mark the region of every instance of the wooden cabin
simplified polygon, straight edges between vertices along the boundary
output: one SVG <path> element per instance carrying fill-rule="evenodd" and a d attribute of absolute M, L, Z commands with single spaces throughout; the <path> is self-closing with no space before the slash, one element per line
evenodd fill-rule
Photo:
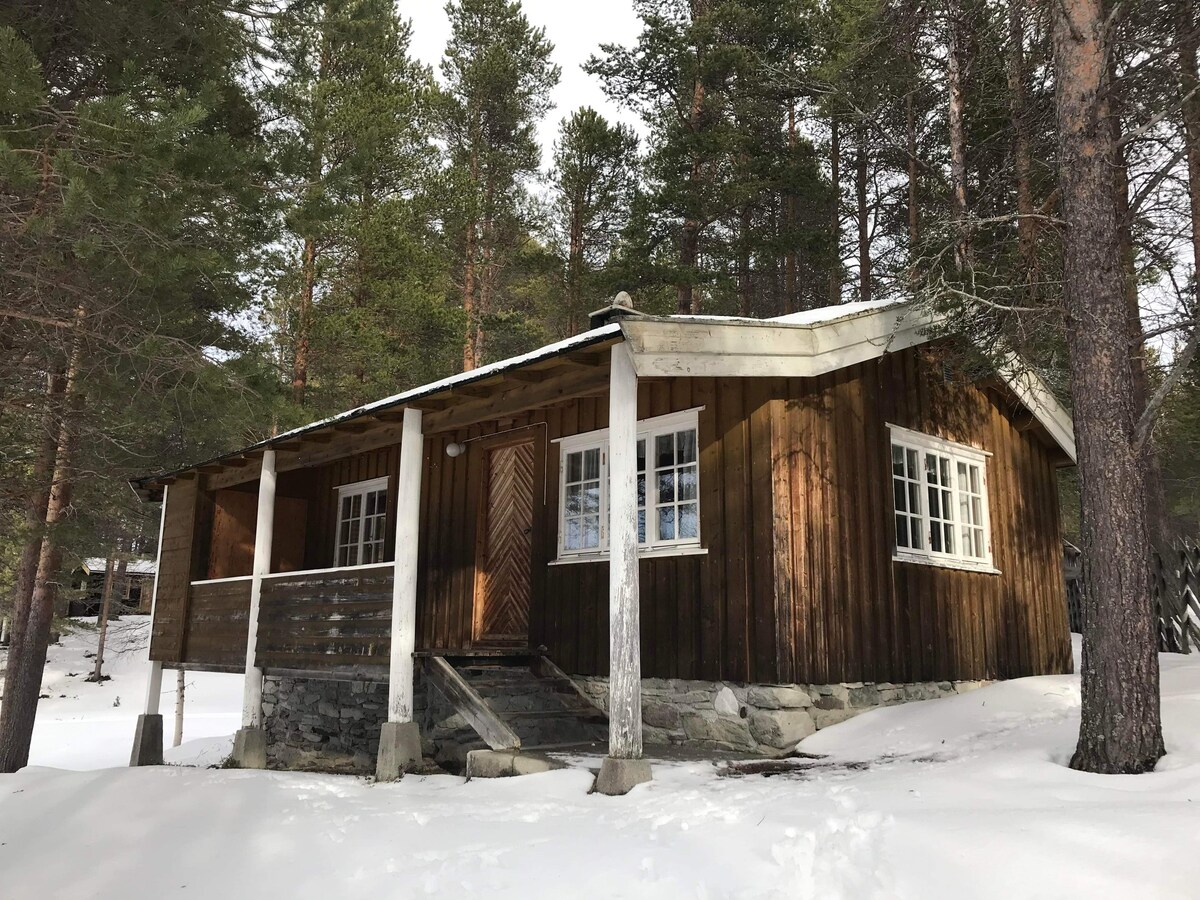
<path fill-rule="evenodd" d="M 123 573 L 118 562 L 114 571 L 113 592 L 111 599 L 113 615 L 132 613 L 139 614 L 149 614 L 152 610 L 150 604 L 155 573 L 155 561 L 151 559 L 132 559 L 127 561 Z M 68 601 L 67 614 L 73 617 L 97 616 L 101 612 L 108 559 L 103 557 L 85 558 L 71 573 L 70 587 L 79 594 Z"/>
<path fill-rule="evenodd" d="M 1055 470 L 1074 458 L 1072 422 L 1047 388 L 1014 359 L 990 377 L 968 381 L 948 370 L 943 342 L 930 338 L 927 318 L 902 304 L 867 302 L 761 321 L 713 317 L 652 317 L 616 305 L 594 315 L 592 329 L 566 341 L 376 402 L 228 455 L 135 484 L 149 500 L 165 496 L 151 654 L 154 665 L 247 673 L 245 728 L 263 733 L 246 764 L 316 765 L 323 750 L 362 770 L 396 749 L 378 743 L 389 722 L 418 729 L 427 755 L 462 722 L 479 747 L 508 750 L 608 732 L 611 759 L 638 759 L 644 740 L 753 752 L 788 749 L 806 734 L 871 706 L 960 692 L 987 680 L 1071 671 Z M 588 729 L 533 729 L 555 714 L 510 700 L 541 689 Z"/>

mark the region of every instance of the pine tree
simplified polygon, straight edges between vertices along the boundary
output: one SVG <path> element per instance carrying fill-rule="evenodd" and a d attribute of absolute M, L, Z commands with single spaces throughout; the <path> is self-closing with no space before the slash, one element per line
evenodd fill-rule
<path fill-rule="evenodd" d="M 453 269 L 465 321 L 462 348 L 462 366 L 469 371 L 485 360 L 485 333 L 488 317 L 502 312 L 498 295 L 505 271 L 532 231 L 534 218 L 525 183 L 539 173 L 540 153 L 535 134 L 536 125 L 551 108 L 550 91 L 558 82 L 561 70 L 549 60 L 553 48 L 542 29 L 531 27 L 517 0 L 460 0 L 448 6 L 452 32 L 441 68 L 446 83 L 440 102 L 442 130 L 449 157 L 443 193 L 445 235 L 454 264 Z"/>
<path fill-rule="evenodd" d="M 593 109 L 584 106 L 563 120 L 555 147 L 551 177 L 555 226 L 566 258 L 566 334 L 574 334 L 585 324 L 586 306 L 594 296 L 599 271 L 608 262 L 627 223 L 637 180 L 637 137 L 626 125 L 612 125 Z"/>

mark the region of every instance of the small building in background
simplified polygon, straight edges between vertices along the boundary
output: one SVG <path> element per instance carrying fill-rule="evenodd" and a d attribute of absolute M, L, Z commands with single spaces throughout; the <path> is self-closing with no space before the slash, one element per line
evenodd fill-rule
<path fill-rule="evenodd" d="M 157 566 L 153 559 L 132 559 L 127 562 L 124 578 L 119 578 L 114 569 L 113 602 L 120 605 L 112 609 L 112 614 L 150 614 L 153 584 Z M 68 611 L 69 616 L 99 616 L 102 603 L 107 559 L 102 557 L 85 559 L 73 572 L 71 584 L 74 589 L 83 593 L 69 602 Z"/>

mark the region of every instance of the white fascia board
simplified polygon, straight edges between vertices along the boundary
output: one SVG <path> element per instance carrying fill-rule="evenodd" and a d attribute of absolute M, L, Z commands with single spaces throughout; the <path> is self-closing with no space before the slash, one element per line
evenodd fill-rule
<path fill-rule="evenodd" d="M 999 364 L 998 373 L 1002 379 L 1067 455 L 1073 463 L 1077 461 L 1073 419 L 1039 375 L 1022 362 L 1015 354 L 1010 354 Z"/>
<path fill-rule="evenodd" d="M 811 377 L 833 371 L 928 341 L 929 318 L 898 306 L 859 314 L 819 324 L 803 325 L 772 322 L 654 319 L 626 319 L 620 324 L 632 352 L 635 370 L 639 377 Z"/>

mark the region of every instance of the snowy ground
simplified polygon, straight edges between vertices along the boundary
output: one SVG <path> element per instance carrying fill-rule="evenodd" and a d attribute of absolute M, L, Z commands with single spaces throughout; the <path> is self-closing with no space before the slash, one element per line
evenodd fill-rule
<path fill-rule="evenodd" d="M 1021 679 L 957 697 L 877 711 L 812 736 L 800 749 L 826 757 L 801 773 L 724 778 L 708 763 L 657 764 L 654 781 L 619 799 L 587 794 L 593 778 L 583 769 L 494 781 L 428 775 L 385 786 L 347 777 L 184 768 L 83 771 L 31 768 L 0 778 L 0 898 L 53 897 L 411 897 L 720 898 L 1197 897 L 1200 889 L 1194 858 L 1200 843 L 1200 658 L 1163 656 L 1163 705 L 1168 753 L 1155 774 L 1126 777 L 1091 776 L 1066 769 L 1078 725 L 1078 679 L 1068 676 Z M 108 686 L 71 684 L 40 710 L 35 760 L 39 765 L 118 765 L 124 762 L 141 693 L 140 677 L 121 663 Z M 238 680 L 198 678 L 195 694 L 208 716 L 190 718 L 197 736 L 227 734 L 236 724 Z M 177 760 L 212 755 L 226 742 L 201 739 L 176 750 Z M 51 655 L 52 669 L 82 671 L 68 658 L 72 640 Z M 66 683 L 56 670 L 49 685 Z"/>

